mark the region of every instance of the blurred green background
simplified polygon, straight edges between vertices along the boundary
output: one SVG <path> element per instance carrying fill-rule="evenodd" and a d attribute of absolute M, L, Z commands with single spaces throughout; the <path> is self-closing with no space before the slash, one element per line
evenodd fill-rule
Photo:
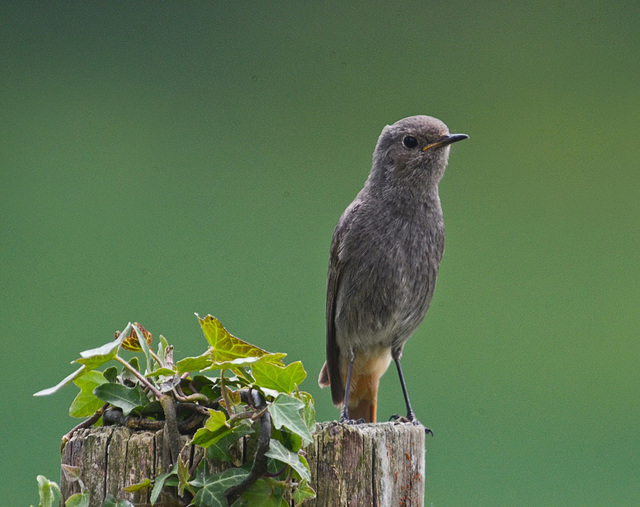
<path fill-rule="evenodd" d="M 316 399 L 319 421 L 339 415 L 315 380 L 323 361 L 325 277 L 330 239 L 338 217 L 364 183 L 377 137 L 384 125 L 413 114 L 435 115 L 471 139 L 454 147 L 441 190 L 448 236 L 437 291 L 427 318 L 405 349 L 404 368 L 418 417 L 436 432 L 428 441 L 426 506 L 493 505 L 640 505 L 640 287 L 638 282 L 640 241 L 639 95 L 640 4 L 633 2 L 380 2 L 6 2 L 1 3 L 0 270 L 2 457 L 3 506 L 37 502 L 36 474 L 59 477 L 59 438 L 77 422 L 66 415 L 75 387 L 49 398 L 33 398 L 31 393 L 54 384 L 74 369 L 68 364 L 80 351 L 100 345 L 133 319 L 176 344 L 178 356 L 198 353 L 206 346 L 193 312 L 215 314 L 236 336 L 304 363 L 310 375 L 303 385 Z M 383 378 L 379 415 L 383 419 L 404 408 L 394 371 Z"/>

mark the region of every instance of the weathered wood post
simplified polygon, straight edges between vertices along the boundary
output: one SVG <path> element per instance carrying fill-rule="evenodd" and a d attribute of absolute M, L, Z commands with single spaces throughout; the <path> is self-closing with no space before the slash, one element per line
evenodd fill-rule
<path fill-rule="evenodd" d="M 425 433 L 423 427 L 390 422 L 374 424 L 348 425 L 332 422 L 317 424 L 313 443 L 306 448 L 312 479 L 311 485 L 317 492 L 316 499 L 305 502 L 305 506 L 348 506 L 353 507 L 422 506 L 424 502 L 425 472 Z M 62 464 L 80 467 L 82 480 L 91 493 L 91 506 L 101 506 L 105 497 L 110 494 L 119 499 L 126 499 L 138 506 L 149 505 L 150 490 L 146 489 L 130 493 L 123 491 L 124 487 L 158 475 L 169 468 L 162 456 L 162 432 L 132 431 L 126 428 L 113 426 L 78 430 L 62 449 Z M 202 449 L 190 445 L 182 449 L 183 459 L 191 465 L 201 458 Z M 68 482 L 63 475 L 61 485 L 64 499 L 79 491 L 78 482 Z M 157 505 L 180 505 L 175 498 L 165 494 Z M 235 457 L 242 461 L 244 452 L 241 441 Z M 226 468 L 229 464 L 219 463 L 215 467 Z M 188 442 L 188 437 L 183 437 L 183 443 Z"/>

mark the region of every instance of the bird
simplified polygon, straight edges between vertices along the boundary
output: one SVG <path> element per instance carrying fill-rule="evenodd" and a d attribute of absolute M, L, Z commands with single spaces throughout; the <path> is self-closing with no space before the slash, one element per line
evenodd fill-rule
<path fill-rule="evenodd" d="M 412 409 L 401 365 L 404 346 L 425 317 L 434 293 L 439 267 L 445 248 L 445 230 L 438 186 L 447 166 L 451 144 L 469 138 L 467 134 L 452 134 L 442 121 L 431 116 L 420 115 L 404 118 L 383 128 L 374 150 L 371 170 L 363 188 L 341 215 L 332 237 L 327 282 L 326 313 L 326 361 L 321 370 L 318 381 L 321 387 L 331 386 L 332 401 L 338 407 L 342 406 L 340 421 L 350 423 L 376 422 L 377 396 L 380 379 L 393 360 L 396 366 L 405 402 L 407 414 L 403 421 L 421 425 Z"/>

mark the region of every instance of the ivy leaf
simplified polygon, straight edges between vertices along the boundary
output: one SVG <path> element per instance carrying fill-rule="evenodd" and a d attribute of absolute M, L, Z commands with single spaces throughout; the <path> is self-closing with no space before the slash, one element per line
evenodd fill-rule
<path fill-rule="evenodd" d="M 134 385 L 139 383 L 139 380 L 129 368 L 123 366 L 121 376 L 122 383 L 127 384 Z M 134 356 L 128 361 L 129 365 L 135 369 L 136 371 L 140 372 L 140 366 L 138 358 Z"/>
<path fill-rule="evenodd" d="M 237 468 L 230 468 L 221 473 L 210 476 L 204 478 L 201 488 L 196 495 L 195 500 L 196 506 L 229 507 L 225 495 L 227 489 L 236 485 L 243 481 L 250 472 Z"/>
<path fill-rule="evenodd" d="M 155 478 L 153 488 L 150 497 L 150 501 L 152 505 L 155 504 L 159 497 L 165 484 L 171 477 L 176 475 L 177 469 L 177 464 L 175 464 L 170 472 L 161 474 Z"/>
<path fill-rule="evenodd" d="M 257 383 L 262 387 L 274 389 L 281 392 L 290 393 L 306 378 L 306 373 L 301 362 L 297 361 L 285 367 L 275 364 L 267 362 L 260 362 L 255 364 L 252 368 L 252 373 Z"/>
<path fill-rule="evenodd" d="M 145 377 L 151 377 L 168 376 L 172 376 L 176 374 L 177 373 L 173 370 L 169 369 L 170 368 L 161 367 L 151 372 L 146 374 Z"/>
<path fill-rule="evenodd" d="M 232 429 L 227 426 L 227 422 L 225 414 L 223 412 L 209 409 L 209 417 L 202 428 L 197 430 L 193 438 L 191 443 L 206 448 L 214 444 L 233 431 Z"/>
<path fill-rule="evenodd" d="M 80 467 L 65 464 L 61 464 L 61 468 L 64 474 L 66 480 L 71 483 L 76 481 L 80 483 L 81 489 L 84 489 L 84 485 L 81 480 L 81 471 Z"/>
<path fill-rule="evenodd" d="M 102 400 L 122 409 L 124 416 L 128 415 L 135 408 L 147 405 L 149 400 L 143 390 L 137 385 L 133 388 L 129 388 L 121 384 L 116 384 L 107 383 L 97 386 L 94 390 L 94 394 Z"/>
<path fill-rule="evenodd" d="M 242 437 L 252 432 L 253 430 L 248 422 L 243 421 L 239 425 L 235 427 L 233 431 L 219 439 L 208 447 L 207 458 L 211 460 L 215 460 L 229 463 L 233 462 L 233 458 L 229 452 L 229 448 Z"/>
<path fill-rule="evenodd" d="M 282 365 L 281 359 L 287 355 L 283 353 L 269 353 L 262 356 L 246 357 L 240 357 L 235 359 L 223 361 L 212 361 L 211 366 L 204 371 L 230 369 L 234 370 L 238 368 L 253 365 L 252 368 L 259 363 L 272 364 L 278 364 Z"/>
<path fill-rule="evenodd" d="M 65 503 L 65 507 L 90 507 L 90 491 L 82 491 L 84 492 L 74 494 L 66 499 Z"/>
<path fill-rule="evenodd" d="M 237 358 L 260 357 L 270 353 L 256 346 L 250 344 L 230 334 L 215 317 L 208 315 L 202 320 L 196 313 L 206 339 L 212 347 L 212 360 L 219 362 L 232 360 Z"/>
<path fill-rule="evenodd" d="M 94 395 L 93 391 L 97 386 L 107 382 L 102 372 L 96 371 L 91 371 L 73 381 L 81 390 L 73 401 L 69 409 L 69 415 L 73 417 L 87 417 L 92 415 L 105 403 Z"/>
<path fill-rule="evenodd" d="M 189 469 L 189 465 L 183 460 L 182 456 L 179 456 L 177 473 L 178 479 L 178 493 L 180 497 L 184 496 L 184 490 L 186 489 L 193 494 L 195 494 L 193 487 L 189 483 L 190 476 Z"/>
<path fill-rule="evenodd" d="M 311 433 L 315 433 L 316 423 L 316 413 L 313 399 L 312 395 L 306 392 L 301 391 L 297 394 L 302 400 L 305 405 L 302 411 L 303 419 L 307 427 Z"/>
<path fill-rule="evenodd" d="M 116 340 L 107 343 L 97 348 L 87 350 L 80 353 L 80 358 L 74 361 L 75 362 L 84 365 L 88 370 L 92 370 L 100 366 L 113 359 L 126 336 L 129 332 L 131 327 L 131 322 L 125 329 Z"/>
<path fill-rule="evenodd" d="M 246 503 L 246 505 L 253 507 L 288 507 L 288 503 L 284 499 L 281 494 L 276 494 L 276 491 L 262 478 L 260 478 L 248 489 L 240 496 Z"/>
<path fill-rule="evenodd" d="M 276 440 L 272 439 L 270 441 L 270 448 L 265 454 L 265 455 L 283 463 L 290 465 L 299 475 L 303 479 L 310 480 L 310 472 L 306 460 L 302 461 L 303 459 L 300 455 L 289 450 Z"/>
<path fill-rule="evenodd" d="M 301 504 L 305 501 L 311 499 L 316 498 L 316 493 L 314 489 L 309 485 L 306 478 L 301 480 L 292 496 L 295 504 L 297 505 Z"/>
<path fill-rule="evenodd" d="M 83 365 L 77 370 L 66 377 L 54 386 L 34 393 L 34 396 L 45 396 L 50 395 L 55 393 L 63 387 L 78 378 L 85 374 L 89 371 L 86 366 Z"/>
<path fill-rule="evenodd" d="M 116 367 L 112 366 L 107 368 L 102 372 L 105 379 L 109 382 L 114 383 L 118 381 L 117 377 L 118 375 L 118 371 Z"/>
<path fill-rule="evenodd" d="M 42 475 L 38 475 L 37 480 L 40 500 L 39 507 L 53 507 L 58 504 L 55 498 L 63 498 L 57 483 L 49 480 Z"/>
<path fill-rule="evenodd" d="M 123 488 L 125 491 L 130 492 L 134 492 L 151 487 L 153 485 L 152 481 L 148 478 L 145 478 L 143 481 L 133 484 Z"/>
<path fill-rule="evenodd" d="M 151 342 L 151 334 L 138 323 L 137 322 L 132 324 L 132 326 L 138 338 L 138 343 L 141 349 L 145 356 L 146 360 L 146 371 L 150 371 L 154 370 L 155 361 L 151 355 L 149 349 L 149 345 Z"/>
<path fill-rule="evenodd" d="M 159 340 L 157 353 L 158 357 L 163 358 L 164 358 L 166 348 L 169 346 L 168 342 L 164 336 L 163 335 L 159 335 Z"/>
<path fill-rule="evenodd" d="M 267 407 L 271 415 L 273 424 L 276 429 L 284 427 L 301 437 L 305 445 L 311 443 L 313 437 L 303 417 L 302 412 L 305 406 L 303 402 L 291 396 L 285 394 L 281 394 Z"/>
<path fill-rule="evenodd" d="M 132 503 L 125 499 L 118 501 L 116 499 L 113 495 L 107 495 L 102 506 L 103 507 L 136 507 Z"/>
<path fill-rule="evenodd" d="M 188 357 L 181 360 L 176 363 L 177 372 L 181 375 L 188 372 L 200 371 L 205 369 L 209 367 L 212 363 L 212 359 L 210 351 L 212 349 L 208 349 L 206 352 L 199 356 L 195 357 Z"/>

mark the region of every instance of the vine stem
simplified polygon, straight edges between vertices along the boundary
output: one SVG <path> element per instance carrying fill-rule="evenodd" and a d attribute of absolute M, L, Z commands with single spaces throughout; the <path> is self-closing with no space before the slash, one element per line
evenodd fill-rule
<path fill-rule="evenodd" d="M 95 412 L 92 416 L 78 424 L 67 433 L 63 437 L 61 443 L 61 452 L 64 447 L 66 443 L 70 440 L 74 433 L 80 429 L 89 427 L 93 425 L 102 415 L 109 405 L 109 403 L 105 403 L 102 407 Z"/>

